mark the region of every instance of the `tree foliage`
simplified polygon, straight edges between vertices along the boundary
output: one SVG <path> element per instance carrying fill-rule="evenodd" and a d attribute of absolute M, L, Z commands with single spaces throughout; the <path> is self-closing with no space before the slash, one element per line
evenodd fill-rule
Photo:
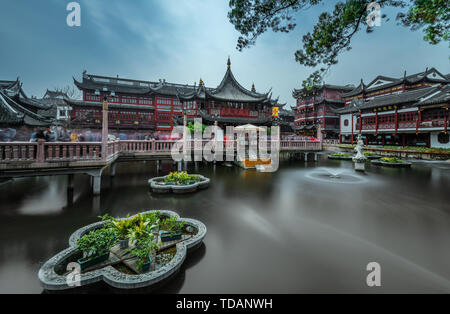
<path fill-rule="evenodd" d="M 295 52 L 295 60 L 305 66 L 317 69 L 302 83 L 305 88 L 311 88 L 322 83 L 323 77 L 332 65 L 337 64 L 339 55 L 343 52 L 351 49 L 351 42 L 354 35 L 363 29 L 368 33 L 374 32 L 374 28 L 368 25 L 367 18 L 368 14 L 367 7 L 373 0 L 348 0 L 344 1 L 336 1 L 334 8 L 331 12 L 324 12 L 319 15 L 318 20 L 311 31 L 305 34 L 302 39 L 302 47 Z M 230 21 L 241 34 L 237 43 L 237 49 L 241 50 L 254 45 L 258 37 L 270 29 L 276 32 L 290 32 L 296 27 L 295 16 L 301 11 L 325 2 L 321 0 L 230 0 L 228 17 Z M 446 0 L 381 0 L 377 1 L 381 8 L 391 7 L 402 10 L 397 17 L 398 24 L 408 27 L 412 30 L 423 30 L 425 34 L 424 40 L 432 44 L 436 44 L 442 41 L 449 41 L 450 33 L 450 1 Z M 388 20 L 387 15 L 382 15 L 381 19 Z"/>

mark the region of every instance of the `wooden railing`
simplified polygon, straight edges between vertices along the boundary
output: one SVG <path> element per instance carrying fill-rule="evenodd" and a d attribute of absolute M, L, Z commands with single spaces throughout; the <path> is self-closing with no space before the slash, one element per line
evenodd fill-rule
<path fill-rule="evenodd" d="M 102 155 L 102 142 L 46 142 L 41 140 L 37 142 L 0 142 L 0 163 L 16 163 L 20 162 L 35 163 L 58 162 L 106 161 L 108 161 L 118 156 L 122 153 L 144 153 L 151 154 L 170 153 L 172 149 L 177 141 L 155 141 L 157 140 L 146 141 L 120 140 L 110 141 L 107 146 L 107 156 Z M 280 140 L 280 151 L 299 150 L 322 150 L 322 142 L 296 140 Z M 202 149 L 211 140 L 204 140 L 200 141 L 190 141 L 190 147 L 191 151 Z M 237 141 L 225 141 L 223 147 L 224 151 L 237 149 Z M 266 145 L 269 151 L 272 143 L 269 140 Z"/>

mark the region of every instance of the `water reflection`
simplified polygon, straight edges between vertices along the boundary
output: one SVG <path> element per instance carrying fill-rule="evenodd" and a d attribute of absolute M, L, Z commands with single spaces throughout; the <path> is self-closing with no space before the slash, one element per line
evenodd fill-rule
<path fill-rule="evenodd" d="M 366 176 L 353 172 L 351 161 L 332 161 L 322 158 L 316 163 L 284 161 L 279 171 L 272 173 L 260 173 L 222 165 L 188 164 L 188 170 L 213 178 L 210 188 L 195 194 L 180 196 L 150 194 L 146 180 L 153 176 L 166 174 L 176 168 L 170 161 L 161 162 L 159 174 L 154 162 L 130 163 L 118 164 L 115 177 L 110 177 L 107 170 L 102 179 L 102 196 L 92 197 L 89 176 L 75 175 L 72 189 L 66 176 L 17 179 L 0 185 L 0 292 L 41 292 L 37 278 L 37 271 L 43 262 L 67 246 L 68 237 L 75 229 L 98 220 L 97 216 L 108 213 L 116 217 L 149 209 L 165 209 L 177 211 L 181 216 L 199 219 L 207 225 L 208 231 L 203 247 L 188 258 L 182 270 L 170 284 L 160 288 L 159 292 L 205 293 L 316 292 L 375 292 L 365 285 L 365 265 L 374 260 L 382 265 L 382 288 L 376 292 L 449 292 L 450 264 L 450 217 L 449 208 L 450 166 L 442 163 L 414 163 L 411 169 L 396 169 L 368 166 Z M 93 289 L 112 292 L 105 286 Z"/>

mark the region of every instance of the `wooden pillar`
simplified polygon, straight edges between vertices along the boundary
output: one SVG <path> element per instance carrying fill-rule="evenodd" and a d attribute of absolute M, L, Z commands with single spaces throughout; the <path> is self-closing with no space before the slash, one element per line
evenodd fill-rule
<path fill-rule="evenodd" d="M 418 134 L 419 130 L 418 132 L 419 125 L 421 122 L 421 112 L 419 108 L 418 111 L 418 117 L 416 123 L 416 134 Z"/>
<path fill-rule="evenodd" d="M 351 143 L 353 146 L 354 140 L 354 134 L 353 136 L 354 130 L 354 116 L 352 112 L 351 127 Z"/>
<path fill-rule="evenodd" d="M 362 120 L 363 122 L 362 118 L 362 114 L 360 112 L 360 128 L 359 132 L 360 131 L 359 133 L 361 136 L 362 132 L 362 127 L 363 123 Z"/>
<path fill-rule="evenodd" d="M 448 125 L 448 109 L 446 106 L 444 113 L 444 131 L 445 135 L 447 133 Z"/>
<path fill-rule="evenodd" d="M 378 112 L 376 112 L 376 122 L 375 135 L 378 133 L 378 125 L 379 127 L 378 122 Z"/>
<path fill-rule="evenodd" d="M 395 112 L 395 135 L 397 135 L 398 131 L 398 109 L 396 109 Z"/>
<path fill-rule="evenodd" d="M 405 147 L 406 145 L 406 134 L 402 134 L 402 146 Z"/>

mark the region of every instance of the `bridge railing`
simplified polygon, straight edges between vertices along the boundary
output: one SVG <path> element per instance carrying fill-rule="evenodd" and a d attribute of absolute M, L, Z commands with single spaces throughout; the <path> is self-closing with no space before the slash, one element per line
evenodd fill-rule
<path fill-rule="evenodd" d="M 147 141 L 120 140 L 110 141 L 107 146 L 107 158 L 103 158 L 101 142 L 46 142 L 41 140 L 37 142 L 0 142 L 0 163 L 17 162 L 35 162 L 39 163 L 50 162 L 75 161 L 97 161 L 110 159 L 122 153 L 170 153 L 173 147 L 177 141 L 157 141 L 155 140 Z M 295 140 L 282 140 L 280 143 L 280 150 L 320 150 L 322 147 L 322 143 L 318 142 Z M 202 140 L 201 142 L 193 141 L 189 143 L 191 151 L 202 149 L 211 140 Z M 224 151 L 237 149 L 237 141 L 229 140 L 224 142 Z M 270 150 L 272 142 L 268 141 L 266 147 Z"/>
<path fill-rule="evenodd" d="M 95 142 L 49 142 L 40 141 L 36 142 L 14 142 L 0 143 L 0 162 L 35 162 L 39 163 L 48 162 L 66 161 L 101 160 L 101 143 Z"/>

